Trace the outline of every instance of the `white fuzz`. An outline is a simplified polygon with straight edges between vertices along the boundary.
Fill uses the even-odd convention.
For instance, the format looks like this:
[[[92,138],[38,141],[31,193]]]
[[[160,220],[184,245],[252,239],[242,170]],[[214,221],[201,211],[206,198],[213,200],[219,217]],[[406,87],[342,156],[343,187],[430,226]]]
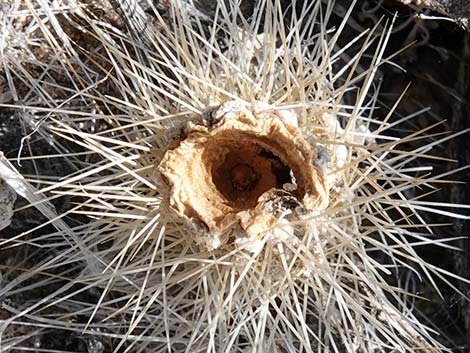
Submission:
[[[11,2],[11,12],[2,18],[2,64],[10,97],[2,105],[16,113],[29,134],[22,142],[18,162],[29,168],[22,177],[9,162],[2,160],[0,176],[21,185],[26,198],[47,217],[42,225],[0,240],[1,249],[29,249],[23,263],[1,267],[0,352],[30,350],[35,343],[44,349],[44,338],[62,329],[79,337],[89,337],[88,350],[95,352],[256,352],[260,353],[337,352],[439,352],[443,349],[429,329],[415,317],[408,303],[409,293],[393,285],[394,276],[400,268],[411,268],[435,286],[435,277],[451,286],[456,276],[421,260],[415,247],[433,244],[448,246],[449,239],[437,239],[422,213],[465,218],[449,209],[463,206],[431,202],[422,197],[436,190],[435,183],[444,181],[448,174],[436,175],[424,163],[434,147],[457,135],[438,135],[429,143],[435,125],[399,138],[392,131],[415,117],[393,118],[393,109],[382,118],[377,117],[374,77],[379,66],[391,59],[383,54],[392,29],[388,24],[364,32],[342,49],[337,43],[353,7],[336,27],[329,24],[335,5],[333,0],[294,2],[285,9],[278,0],[258,0],[251,15],[242,14],[237,0],[218,1],[213,16],[202,13],[189,1],[140,2],[123,25],[109,8],[77,0]],[[210,119],[220,106],[230,112],[230,105],[255,105],[257,110],[277,114],[286,124],[297,125],[306,140],[319,151],[317,164],[327,178],[329,193],[326,208],[303,214],[301,209],[271,208],[278,215],[272,227],[253,233],[206,234],[203,227],[179,217],[170,206],[168,186],[157,169],[166,151],[183,137],[186,126]],[[294,177],[284,191],[294,193],[297,182]],[[51,211],[63,200],[62,212]],[[45,160],[56,169],[40,167]],[[127,2],[118,0],[125,14]]]

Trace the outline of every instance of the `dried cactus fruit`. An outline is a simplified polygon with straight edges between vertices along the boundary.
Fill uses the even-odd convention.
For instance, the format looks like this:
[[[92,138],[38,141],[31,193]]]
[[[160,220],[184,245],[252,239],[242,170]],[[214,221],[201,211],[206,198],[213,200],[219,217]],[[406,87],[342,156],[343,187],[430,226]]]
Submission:
[[[322,168],[317,162],[319,153],[317,147],[308,143],[297,126],[283,120],[282,115],[271,108],[257,111],[255,106],[247,107],[241,103],[227,102],[215,114],[217,118],[215,124],[207,126],[190,124],[185,130],[185,138],[180,141],[176,147],[167,151],[160,165],[159,169],[171,186],[171,206],[180,215],[199,225],[203,225],[212,234],[219,235],[240,224],[240,216],[250,210],[255,209],[266,196],[274,190],[289,189],[289,193],[308,211],[323,210],[328,204],[328,184]]]

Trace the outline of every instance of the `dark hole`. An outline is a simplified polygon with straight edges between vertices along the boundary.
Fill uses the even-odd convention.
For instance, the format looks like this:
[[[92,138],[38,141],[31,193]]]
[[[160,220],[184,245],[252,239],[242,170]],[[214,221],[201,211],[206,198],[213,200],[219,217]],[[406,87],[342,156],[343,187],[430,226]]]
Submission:
[[[282,162],[280,158],[271,152],[262,148],[259,153],[260,156],[273,160],[272,167],[272,173],[276,176],[277,188],[281,188],[284,184],[292,182],[291,173],[291,169]]]
[[[231,207],[238,209],[247,209],[255,206],[258,199],[263,193],[273,188],[278,189],[282,189],[283,185],[292,182],[291,175],[291,169],[283,163],[281,159],[267,149],[255,143],[240,143],[237,141],[229,141],[226,150],[229,150],[222,158],[218,158],[215,164],[209,159],[206,163],[213,168],[211,170],[212,181],[219,192],[225,196],[227,203]],[[217,149],[217,143],[210,147],[213,154]]]
[[[240,163],[232,168],[230,176],[231,178],[232,185],[235,190],[242,191],[249,191],[253,189],[256,185],[259,179],[259,177],[252,167],[244,163]]]

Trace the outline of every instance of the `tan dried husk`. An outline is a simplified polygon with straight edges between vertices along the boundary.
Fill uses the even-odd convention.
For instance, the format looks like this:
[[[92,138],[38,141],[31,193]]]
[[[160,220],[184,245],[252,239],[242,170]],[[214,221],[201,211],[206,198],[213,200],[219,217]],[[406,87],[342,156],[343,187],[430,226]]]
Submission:
[[[296,208],[308,213],[324,209],[328,206],[330,185],[325,174],[325,169],[319,159],[321,145],[307,142],[296,123],[295,115],[283,113],[269,107],[230,102],[220,107],[214,113],[210,122],[189,123],[184,132],[184,138],[172,143],[162,159],[158,169],[170,187],[170,206],[180,216],[212,235],[221,235],[234,229],[243,229],[250,238],[273,227],[280,216],[266,206],[271,200],[289,197],[291,209]],[[252,187],[245,190],[235,189],[233,178],[247,176],[246,184],[253,183]],[[279,170],[285,174],[290,169],[290,181],[280,180]]]

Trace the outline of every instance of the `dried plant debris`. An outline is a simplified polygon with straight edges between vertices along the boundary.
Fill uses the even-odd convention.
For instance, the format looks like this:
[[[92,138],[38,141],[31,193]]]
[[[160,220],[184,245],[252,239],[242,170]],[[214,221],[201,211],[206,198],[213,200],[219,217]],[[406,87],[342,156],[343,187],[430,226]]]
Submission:
[[[217,1],[213,17],[193,7],[192,1],[170,0],[140,8],[122,23],[95,11],[97,4],[76,0],[40,1],[18,5],[2,24],[6,31],[26,32],[26,40],[2,57],[5,84],[13,93],[1,97],[23,123],[26,134],[12,159],[4,160],[10,181],[30,205],[40,211],[46,220],[0,240],[0,251],[15,254],[2,270],[0,338],[1,350],[87,350],[118,352],[293,353],[306,352],[443,352],[442,344],[412,309],[409,301],[417,295],[396,284],[403,268],[418,273],[439,295],[441,288],[435,278],[455,289],[455,275],[425,261],[415,248],[433,243],[445,248],[452,239],[436,238],[436,224],[427,223],[423,213],[466,219],[452,208],[466,206],[431,202],[426,198],[444,183],[451,172],[435,173],[426,161],[433,158],[433,148],[464,132],[444,135],[437,124],[411,130],[401,128],[416,118],[417,113],[395,117],[396,102],[380,116],[376,75],[380,66],[392,62],[385,49],[393,29],[388,22],[363,32],[342,48],[338,39],[349,27],[348,17],[354,6],[347,8],[338,25],[331,25],[337,4],[332,0],[303,2],[294,11],[279,1],[258,1],[248,16],[235,0]],[[45,344],[44,337],[68,331],[66,342]],[[84,338],[79,346],[72,343],[77,337]],[[122,7],[130,2],[113,1]]]
[[[397,0],[403,3],[409,5],[416,5],[416,6],[433,10],[447,16],[461,26],[467,29],[470,29],[470,2],[467,0]],[[443,18],[429,16],[428,19],[441,19]]]

